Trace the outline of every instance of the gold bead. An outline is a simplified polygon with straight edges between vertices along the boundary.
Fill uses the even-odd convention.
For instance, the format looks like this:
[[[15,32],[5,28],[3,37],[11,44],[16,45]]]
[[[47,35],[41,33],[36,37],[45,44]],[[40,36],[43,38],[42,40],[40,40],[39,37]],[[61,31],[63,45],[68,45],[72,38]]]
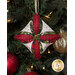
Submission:
[[[11,0],[7,0],[7,3],[11,2],[9,1]]]
[[[8,9],[7,12],[9,11]]]
[[[8,18],[7,23],[10,23],[12,21],[9,19]]]
[[[33,69],[33,65],[31,65],[31,69]]]
[[[50,50],[48,50],[48,54],[50,54]]]
[[[43,66],[43,70],[45,70],[45,66]]]

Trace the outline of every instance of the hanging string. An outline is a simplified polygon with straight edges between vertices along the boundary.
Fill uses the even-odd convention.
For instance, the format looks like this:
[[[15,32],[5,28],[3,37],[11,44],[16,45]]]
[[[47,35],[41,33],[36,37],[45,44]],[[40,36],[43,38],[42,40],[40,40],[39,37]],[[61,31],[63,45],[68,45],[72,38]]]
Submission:
[[[39,13],[39,0],[35,0],[35,13]]]

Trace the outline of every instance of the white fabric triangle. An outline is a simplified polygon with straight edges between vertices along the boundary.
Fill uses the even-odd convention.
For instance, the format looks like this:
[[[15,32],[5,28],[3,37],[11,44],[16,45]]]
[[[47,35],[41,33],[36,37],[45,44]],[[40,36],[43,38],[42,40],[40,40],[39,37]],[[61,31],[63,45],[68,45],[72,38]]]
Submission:
[[[29,50],[32,54],[32,47],[31,49],[33,41],[29,43],[24,44],[26,43],[23,43]]]
[[[25,28],[20,31],[22,32],[30,32],[31,34],[30,24],[32,21],[31,19],[28,24],[24,27]]]
[[[42,20],[43,25],[41,33],[50,32],[55,32]]]
[[[41,42],[41,43],[43,50],[41,53],[41,54],[44,53],[48,46],[52,44],[53,43],[48,44]]]

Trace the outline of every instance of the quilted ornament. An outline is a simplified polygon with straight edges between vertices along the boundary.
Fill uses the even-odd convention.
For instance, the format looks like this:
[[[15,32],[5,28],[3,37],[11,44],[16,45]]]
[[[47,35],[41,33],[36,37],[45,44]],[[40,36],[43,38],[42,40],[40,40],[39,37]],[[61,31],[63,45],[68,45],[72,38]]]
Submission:
[[[29,49],[32,54],[33,52],[37,60],[39,60],[41,58],[41,54],[44,53],[44,52],[49,45],[50,45],[55,41],[60,38],[60,36],[55,34],[55,32],[42,20],[40,20],[40,18],[38,14],[36,12],[33,17],[33,21],[31,20],[26,26],[23,30],[21,30],[19,34],[14,36],[15,39],[19,40]]]

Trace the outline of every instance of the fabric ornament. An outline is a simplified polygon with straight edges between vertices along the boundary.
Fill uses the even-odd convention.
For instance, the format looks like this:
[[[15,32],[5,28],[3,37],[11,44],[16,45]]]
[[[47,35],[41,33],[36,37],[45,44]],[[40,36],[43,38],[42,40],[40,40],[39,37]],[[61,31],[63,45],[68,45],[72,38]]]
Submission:
[[[55,32],[42,20],[40,20],[40,18],[38,14],[39,13],[35,13],[33,17],[33,21],[31,20],[23,30],[21,30],[19,34],[14,36],[15,39],[19,40],[29,49],[32,54],[33,52],[37,60],[39,60],[41,58],[41,54],[45,52],[46,48],[50,45],[55,41],[60,38],[60,36],[55,34]]]

